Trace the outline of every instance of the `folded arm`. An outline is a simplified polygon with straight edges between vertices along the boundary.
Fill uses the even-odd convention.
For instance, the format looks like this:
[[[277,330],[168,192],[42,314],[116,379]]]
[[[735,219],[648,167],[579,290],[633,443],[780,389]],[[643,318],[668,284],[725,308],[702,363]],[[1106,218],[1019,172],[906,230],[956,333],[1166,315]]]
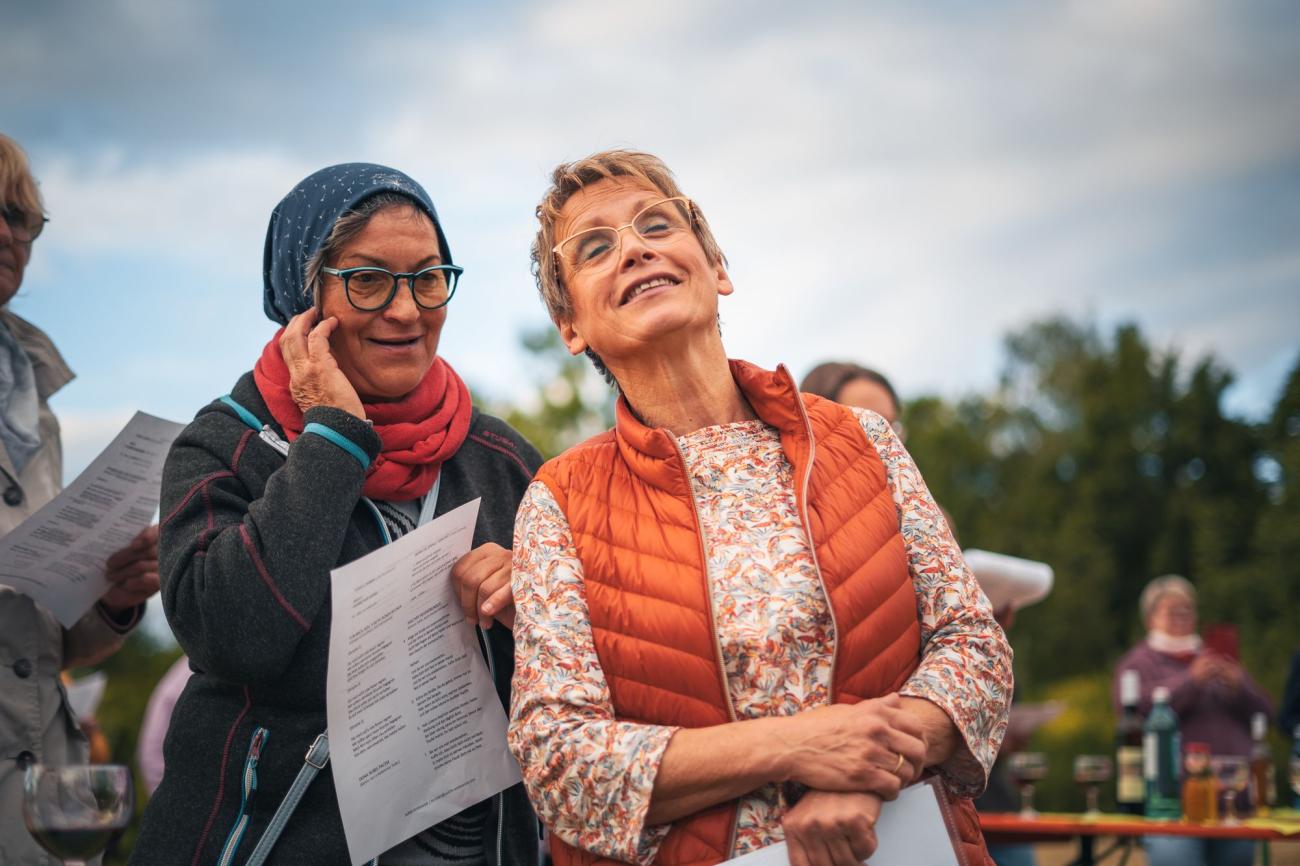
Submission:
[[[516,657],[510,745],[523,770],[524,781],[543,822],[561,839],[586,850],[630,862],[651,863],[672,821],[734,799],[770,782],[796,781],[810,787],[844,790],[876,790],[889,800],[919,773],[924,754],[921,730],[896,696],[852,705],[822,707],[792,716],[765,718],[692,729],[617,721],[594,644],[582,580],[582,569],[564,516],[543,484],[535,483],[523,500],[515,528],[513,584],[516,608]]]
[[[900,690],[908,709],[925,726],[927,747],[926,765],[937,769],[957,795],[974,796],[982,791],[1005,732],[1013,686],[1011,650],[988,602],[962,556],[946,522],[915,465],[888,424],[876,414],[858,410],[865,434],[881,456],[893,494],[914,586],[921,631],[922,656],[918,668]]]

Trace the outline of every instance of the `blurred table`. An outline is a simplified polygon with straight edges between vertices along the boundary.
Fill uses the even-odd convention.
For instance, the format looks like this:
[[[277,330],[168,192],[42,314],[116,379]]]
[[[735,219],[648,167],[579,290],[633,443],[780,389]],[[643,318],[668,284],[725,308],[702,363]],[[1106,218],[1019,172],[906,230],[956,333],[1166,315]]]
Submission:
[[[1022,818],[1018,813],[980,813],[981,826],[988,843],[1031,843],[1063,841],[1076,837],[1079,841],[1079,857],[1075,862],[1081,866],[1089,866],[1123,847],[1123,841],[1100,855],[1094,854],[1094,841],[1101,836],[1112,836],[1131,841],[1146,835],[1173,836],[1188,836],[1210,839],[1240,839],[1264,841],[1300,842],[1300,818],[1293,810],[1268,818],[1247,818],[1239,825],[1203,824],[1149,820],[1129,815],[1103,814],[1094,818],[1086,818],[1081,814],[1044,813],[1035,818]],[[1268,845],[1264,845],[1264,866],[1270,863]]]

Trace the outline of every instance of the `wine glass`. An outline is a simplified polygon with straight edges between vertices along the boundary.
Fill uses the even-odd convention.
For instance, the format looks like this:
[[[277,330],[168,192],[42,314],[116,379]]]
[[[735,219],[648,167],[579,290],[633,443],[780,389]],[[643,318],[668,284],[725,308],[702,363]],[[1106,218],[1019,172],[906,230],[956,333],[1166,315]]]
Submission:
[[[1238,756],[1214,756],[1211,760],[1212,770],[1224,794],[1226,802],[1222,821],[1224,825],[1240,825],[1236,812],[1236,803],[1239,793],[1245,790],[1249,782],[1249,764],[1245,757]]]
[[[1100,815],[1099,800],[1099,786],[1113,778],[1113,760],[1107,755],[1077,755],[1074,760],[1073,769],[1075,782],[1085,787],[1086,807],[1084,818],[1095,818]]]
[[[77,765],[59,766],[35,764],[27,768],[24,778],[23,814],[28,831],[45,850],[69,866],[82,866],[101,852],[115,833],[129,823],[133,813],[134,790],[130,769],[120,765]]]
[[[1018,752],[1010,755],[1008,762],[1008,769],[1011,779],[1020,788],[1021,798],[1020,818],[1031,819],[1037,817],[1037,812],[1033,806],[1033,797],[1035,783],[1045,778],[1047,773],[1047,761],[1044,753],[1034,752]]]

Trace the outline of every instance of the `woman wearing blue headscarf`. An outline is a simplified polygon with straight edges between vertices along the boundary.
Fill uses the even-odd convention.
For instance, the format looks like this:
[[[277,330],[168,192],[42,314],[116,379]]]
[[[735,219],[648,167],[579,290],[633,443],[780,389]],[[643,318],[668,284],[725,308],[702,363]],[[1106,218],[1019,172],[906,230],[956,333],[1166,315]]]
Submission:
[[[176,441],[164,471],[160,560],[164,610],[195,671],[175,709],[165,747],[166,772],[147,810],[133,863],[245,863],[300,774],[309,779],[321,756],[317,737],[326,727],[325,684],[330,628],[329,573],[435,516],[482,497],[472,550],[452,571],[467,616],[475,620],[503,705],[508,706],[513,657],[509,546],[516,507],[541,457],[508,425],[473,408],[466,386],[436,350],[460,273],[426,190],[402,173],[374,164],[346,164],[318,171],[293,188],[271,215],[264,255],[264,311],[282,327],[230,393],[202,410]],[[380,864],[507,864],[536,862],[537,826],[520,785],[419,834],[378,858]],[[270,853],[269,863],[346,864],[348,857],[331,774],[311,780]]]

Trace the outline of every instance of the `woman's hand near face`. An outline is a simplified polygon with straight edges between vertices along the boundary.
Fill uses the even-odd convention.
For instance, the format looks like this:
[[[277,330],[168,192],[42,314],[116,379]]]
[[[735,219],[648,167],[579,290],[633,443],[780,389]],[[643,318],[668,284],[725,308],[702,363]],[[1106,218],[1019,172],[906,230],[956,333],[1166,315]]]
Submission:
[[[515,613],[513,596],[511,590],[511,551],[489,542],[472,550],[452,566],[451,577],[467,619],[485,629],[490,628],[493,618],[513,630]]]
[[[291,396],[302,412],[317,406],[328,406],[338,408],[364,419],[365,411],[355,388],[340,369],[330,349],[329,338],[338,325],[338,321],[334,316],[318,322],[319,312],[314,308],[291,318],[280,340],[281,351],[289,371]]]
[[[871,793],[814,791],[807,792],[783,817],[782,821],[791,866],[856,866],[872,855],[878,846],[874,828],[880,814],[881,798]]]

